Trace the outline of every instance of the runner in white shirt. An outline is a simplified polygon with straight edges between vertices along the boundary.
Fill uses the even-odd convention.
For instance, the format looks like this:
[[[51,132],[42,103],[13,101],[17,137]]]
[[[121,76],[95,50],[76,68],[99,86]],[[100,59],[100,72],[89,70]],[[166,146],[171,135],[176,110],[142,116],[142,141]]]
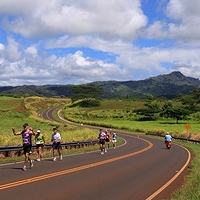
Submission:
[[[53,128],[53,132],[51,140],[53,144],[52,146],[53,148],[53,161],[56,161],[57,160],[56,155],[56,150],[58,153],[61,161],[63,158],[61,152],[61,147],[62,149],[61,144],[61,135],[57,132],[57,128]]]

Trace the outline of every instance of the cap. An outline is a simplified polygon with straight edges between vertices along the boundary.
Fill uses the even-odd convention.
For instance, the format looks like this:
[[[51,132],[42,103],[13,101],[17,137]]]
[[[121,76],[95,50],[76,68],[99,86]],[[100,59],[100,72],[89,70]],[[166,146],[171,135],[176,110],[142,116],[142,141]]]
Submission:
[[[29,126],[28,125],[28,123],[26,123],[22,126],[25,127]]]
[[[57,130],[57,128],[53,128],[53,130]]]
[[[41,132],[39,128],[37,131],[37,133],[40,133]]]

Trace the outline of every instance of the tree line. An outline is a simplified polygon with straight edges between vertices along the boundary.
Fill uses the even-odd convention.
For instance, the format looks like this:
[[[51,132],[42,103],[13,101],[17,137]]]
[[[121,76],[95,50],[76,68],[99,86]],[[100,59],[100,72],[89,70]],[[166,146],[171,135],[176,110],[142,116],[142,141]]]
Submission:
[[[136,114],[140,116],[141,116],[140,120],[155,120],[159,117],[171,118],[175,119],[177,124],[180,120],[185,119],[191,114],[196,113],[200,111],[199,107],[200,101],[200,88],[199,88],[192,91],[187,95],[181,95],[177,97],[178,98],[172,100],[168,100],[166,99],[162,101],[162,106],[160,106],[160,97],[156,97],[151,94],[148,94],[144,103],[145,108],[140,108],[135,110]],[[73,106],[91,107],[100,105],[100,97],[103,92],[104,91],[96,86],[78,85],[80,86],[75,86],[71,87],[71,89],[73,93],[72,98]],[[175,102],[179,102],[179,104],[173,103]],[[79,103],[74,103],[77,102]]]

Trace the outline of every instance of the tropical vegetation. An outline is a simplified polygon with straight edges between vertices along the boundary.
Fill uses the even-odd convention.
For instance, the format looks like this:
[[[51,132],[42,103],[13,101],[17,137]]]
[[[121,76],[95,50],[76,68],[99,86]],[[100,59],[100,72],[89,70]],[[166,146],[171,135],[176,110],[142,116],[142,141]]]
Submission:
[[[21,137],[14,137],[11,131],[11,127],[15,126],[17,130],[21,130],[23,122],[26,122],[35,128],[40,128],[44,134],[48,141],[50,141],[50,137],[53,127],[57,127],[61,132],[63,137],[63,141],[79,141],[97,138],[97,132],[86,128],[81,129],[76,126],[71,125],[67,123],[62,123],[45,120],[41,117],[42,112],[48,108],[57,106],[62,107],[62,115],[67,119],[82,124],[87,124],[109,128],[127,130],[138,134],[142,134],[150,132],[161,134],[165,133],[167,131],[171,132],[173,136],[177,136],[188,137],[196,139],[200,139],[199,123],[200,117],[199,102],[200,104],[200,89],[192,90],[188,95],[179,95],[178,98],[169,100],[162,97],[156,97],[151,94],[147,95],[141,99],[135,98],[126,98],[104,99],[100,100],[98,97],[99,91],[95,89],[96,93],[93,93],[93,88],[89,88],[91,90],[87,90],[87,96],[84,96],[84,91],[88,87],[82,87],[81,91],[78,92],[83,94],[83,95],[76,95],[73,101],[68,98],[54,98],[27,96],[21,95],[12,97],[4,96],[0,97],[0,115],[1,119],[0,124],[2,131],[0,135],[0,145],[17,145],[21,144]],[[200,146],[186,143],[181,143],[181,144],[191,149],[194,157],[189,167],[191,172],[186,178],[184,187],[174,193],[171,199],[198,199],[200,185],[199,181],[200,175],[198,168],[200,163],[199,153],[200,155]],[[0,154],[2,159],[6,160],[7,159]],[[191,127],[189,129],[185,127]]]

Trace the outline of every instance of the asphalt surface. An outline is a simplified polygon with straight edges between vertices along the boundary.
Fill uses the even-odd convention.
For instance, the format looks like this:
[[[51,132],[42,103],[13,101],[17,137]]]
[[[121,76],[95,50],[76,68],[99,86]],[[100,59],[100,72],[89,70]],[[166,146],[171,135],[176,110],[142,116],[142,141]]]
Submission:
[[[183,166],[187,165],[189,154],[187,150],[174,144],[170,150],[166,149],[163,141],[152,138],[143,137],[118,131],[117,135],[126,141],[125,145],[119,146],[115,149],[111,148],[102,156],[99,151],[75,155],[64,156],[63,160],[54,162],[49,158],[39,162],[34,161],[34,167],[24,172],[22,169],[23,163],[19,163],[4,165],[0,165],[0,200],[33,200],[37,199],[44,200],[48,199],[63,200],[71,199],[76,200],[142,200],[149,199],[160,200],[169,197],[169,195],[176,187],[180,186],[180,180],[177,184],[179,178],[178,174],[182,175]],[[53,115],[53,111],[59,108],[53,108],[43,112],[42,117],[49,120],[60,121],[60,119],[54,119]],[[175,179],[167,188],[163,187],[168,181]],[[95,129],[95,127],[90,127]]]
[[[95,200],[102,199],[116,200],[120,199],[127,200],[142,200],[146,199],[179,172],[183,165],[187,162],[188,152],[179,146],[174,145],[170,150],[166,149],[163,141],[149,138],[143,138],[131,135],[121,133],[117,133],[118,137],[122,137],[126,140],[126,144],[115,149],[110,149],[102,156],[99,151],[77,155],[65,156],[63,160],[54,162],[50,159],[46,159],[40,162],[34,162],[34,167],[24,172],[21,169],[23,163],[4,165],[0,165],[0,199],[16,200],[49,199]]]

